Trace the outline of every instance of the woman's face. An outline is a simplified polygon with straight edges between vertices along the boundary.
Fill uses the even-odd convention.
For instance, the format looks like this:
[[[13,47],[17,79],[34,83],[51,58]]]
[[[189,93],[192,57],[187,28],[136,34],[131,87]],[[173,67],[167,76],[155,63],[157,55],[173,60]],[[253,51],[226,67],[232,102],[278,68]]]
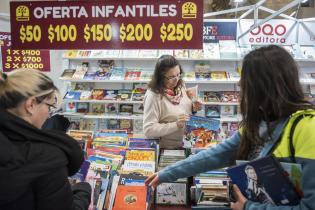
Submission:
[[[35,111],[32,116],[32,120],[31,120],[33,125],[38,128],[41,128],[44,123],[50,116],[52,112],[52,108],[53,110],[56,106],[56,102],[55,97],[49,97],[45,99],[42,102],[38,103]]]
[[[180,69],[179,65],[178,65],[174,67],[169,69],[165,75],[164,74],[165,78],[164,83],[166,88],[170,89],[174,89],[176,87],[181,75],[180,74]]]

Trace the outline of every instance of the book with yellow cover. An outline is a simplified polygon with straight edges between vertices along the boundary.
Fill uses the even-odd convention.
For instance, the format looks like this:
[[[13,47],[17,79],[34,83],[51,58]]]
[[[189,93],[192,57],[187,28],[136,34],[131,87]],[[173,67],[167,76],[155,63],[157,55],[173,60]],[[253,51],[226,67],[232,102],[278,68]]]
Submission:
[[[143,150],[128,150],[127,152],[126,150],[126,155],[125,159],[128,160],[146,161],[155,161],[155,151]]]

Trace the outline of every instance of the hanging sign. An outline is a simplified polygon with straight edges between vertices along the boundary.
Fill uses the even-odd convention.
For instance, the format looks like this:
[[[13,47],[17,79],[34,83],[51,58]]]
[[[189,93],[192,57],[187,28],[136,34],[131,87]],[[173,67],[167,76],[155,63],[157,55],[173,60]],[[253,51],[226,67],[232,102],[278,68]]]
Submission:
[[[221,40],[236,40],[237,24],[237,22],[220,21],[220,22],[205,21],[203,24],[203,42],[206,43],[217,43]]]
[[[69,1],[65,2],[59,1],[10,2],[11,22],[11,28],[14,48],[33,49],[141,49],[202,49],[203,0],[138,0],[120,1],[112,0],[102,1],[98,1]]]
[[[5,32],[0,32],[0,41],[2,60],[2,68],[4,72],[8,72],[19,68],[28,68],[37,69],[41,71],[47,72],[50,71],[50,55],[49,50],[26,50],[12,49],[11,46],[11,33]]]
[[[240,44],[256,44],[261,45],[268,44],[287,45],[296,43],[296,27],[295,22],[290,20],[276,19],[272,19],[261,25],[257,27],[245,35],[240,39]],[[254,20],[241,20],[239,25],[239,29],[238,34],[239,36],[249,29],[254,23]]]

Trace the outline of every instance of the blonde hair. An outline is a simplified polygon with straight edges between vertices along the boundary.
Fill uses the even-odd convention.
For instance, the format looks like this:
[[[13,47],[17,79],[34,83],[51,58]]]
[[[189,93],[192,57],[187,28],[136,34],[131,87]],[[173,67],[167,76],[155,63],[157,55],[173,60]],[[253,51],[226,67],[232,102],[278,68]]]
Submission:
[[[21,102],[34,95],[39,102],[43,101],[46,98],[51,96],[57,89],[52,80],[47,76],[43,73],[38,70],[32,69],[17,69],[7,75],[7,74],[0,72],[0,108],[6,109],[13,108],[17,107]]]

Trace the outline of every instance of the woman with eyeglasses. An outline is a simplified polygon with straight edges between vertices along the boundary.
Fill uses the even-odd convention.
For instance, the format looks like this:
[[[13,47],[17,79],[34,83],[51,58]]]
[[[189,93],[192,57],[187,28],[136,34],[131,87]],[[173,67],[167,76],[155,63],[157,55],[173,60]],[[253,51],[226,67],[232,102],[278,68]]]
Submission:
[[[91,187],[86,183],[80,183],[75,185],[71,188],[67,177],[76,173],[79,169],[84,159],[82,151],[80,147],[76,141],[62,132],[45,130],[41,129],[42,125],[50,115],[50,112],[57,106],[56,95],[57,89],[49,77],[37,70],[29,69],[20,69],[8,74],[0,73],[0,187],[0,210],[25,210],[36,209],[55,210],[88,209],[90,201]]]
[[[174,57],[170,55],[163,55],[158,60],[156,64],[153,76],[148,85],[149,88],[145,94],[144,103],[144,123],[143,127],[145,136],[149,138],[160,138],[160,148],[171,149],[181,148],[182,144],[182,140],[184,133],[184,128],[185,122],[189,119],[189,115],[201,109],[201,103],[196,100],[193,104],[191,97],[187,96],[191,94],[185,87],[184,83],[181,77],[183,73],[182,67]]]

